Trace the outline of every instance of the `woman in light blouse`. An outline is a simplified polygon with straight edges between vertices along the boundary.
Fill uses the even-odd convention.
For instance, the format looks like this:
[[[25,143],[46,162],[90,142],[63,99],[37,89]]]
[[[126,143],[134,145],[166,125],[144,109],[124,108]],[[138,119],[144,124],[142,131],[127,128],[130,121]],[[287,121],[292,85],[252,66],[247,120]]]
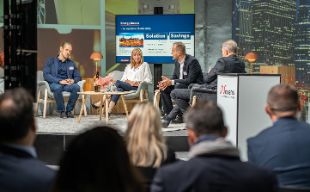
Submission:
[[[117,87],[117,91],[124,91],[137,90],[140,83],[144,81],[144,82],[151,83],[152,81],[152,76],[148,63],[147,63],[143,61],[143,57],[142,50],[139,48],[135,48],[131,51],[131,55],[130,62],[126,67],[123,75],[121,79],[115,82],[115,86]],[[119,95],[112,95],[111,100],[109,104],[108,113],[110,113],[117,102],[119,98]],[[91,105],[96,108],[100,107],[100,102],[96,102],[98,103]]]

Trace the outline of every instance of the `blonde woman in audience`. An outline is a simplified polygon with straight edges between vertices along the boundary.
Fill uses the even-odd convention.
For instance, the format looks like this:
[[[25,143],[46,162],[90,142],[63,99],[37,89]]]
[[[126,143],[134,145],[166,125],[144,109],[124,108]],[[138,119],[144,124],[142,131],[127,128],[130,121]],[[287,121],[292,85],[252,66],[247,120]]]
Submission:
[[[134,166],[138,168],[138,169],[144,177],[144,182],[148,188],[151,181],[157,169],[164,164],[170,163],[176,161],[175,153],[168,148],[165,142],[162,131],[160,119],[160,114],[158,109],[154,107],[151,103],[142,103],[136,105],[132,111],[128,119],[128,126],[127,130],[125,134],[125,138],[127,143],[127,149],[129,153],[129,156]]]

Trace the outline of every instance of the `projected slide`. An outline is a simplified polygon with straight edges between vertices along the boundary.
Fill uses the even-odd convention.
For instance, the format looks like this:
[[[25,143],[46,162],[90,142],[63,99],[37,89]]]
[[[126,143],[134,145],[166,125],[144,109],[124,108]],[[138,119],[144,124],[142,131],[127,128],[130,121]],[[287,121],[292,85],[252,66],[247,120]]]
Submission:
[[[130,59],[130,53],[133,48],[138,47],[143,50],[144,60],[149,63],[159,64],[166,63],[174,63],[171,54],[171,48],[173,43],[179,41],[183,42],[186,46],[186,52],[189,54],[194,55],[194,43],[195,19],[193,14],[186,14],[184,15],[120,15],[116,16],[116,62],[128,63]]]

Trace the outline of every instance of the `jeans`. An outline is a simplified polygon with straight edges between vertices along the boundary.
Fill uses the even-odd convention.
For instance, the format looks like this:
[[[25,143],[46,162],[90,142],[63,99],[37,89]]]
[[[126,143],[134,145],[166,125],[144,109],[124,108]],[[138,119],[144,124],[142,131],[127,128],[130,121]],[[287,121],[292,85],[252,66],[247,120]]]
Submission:
[[[53,92],[57,107],[57,111],[60,112],[65,112],[63,111],[70,112],[74,109],[74,107],[76,102],[78,98],[78,96],[77,92],[81,91],[79,85],[75,83],[70,85],[63,85],[56,83],[51,83],[50,86],[52,92]],[[70,92],[70,96],[65,111],[64,103],[64,99],[62,93],[63,91]]]
[[[117,86],[117,91],[122,92],[124,91],[137,90],[138,87],[134,87],[127,83],[119,80],[117,80],[115,84],[116,88]],[[116,104],[120,96],[118,95],[112,95],[111,100]]]

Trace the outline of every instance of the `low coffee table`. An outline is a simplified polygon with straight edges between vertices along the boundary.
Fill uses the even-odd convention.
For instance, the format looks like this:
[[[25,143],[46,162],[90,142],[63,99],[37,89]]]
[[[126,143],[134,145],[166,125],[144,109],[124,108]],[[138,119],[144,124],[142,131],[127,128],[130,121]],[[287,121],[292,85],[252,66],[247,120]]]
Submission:
[[[123,105],[126,115],[126,117],[128,117],[128,113],[127,106],[125,101],[124,96],[125,95],[132,93],[133,93],[133,91],[115,92],[116,91],[110,92],[101,92],[89,91],[85,91],[83,92],[78,92],[78,94],[82,96],[82,104],[79,116],[77,120],[77,122],[80,122],[82,114],[83,114],[84,111],[84,116],[87,116],[86,105],[85,100],[85,96],[99,95],[102,96],[100,102],[100,121],[102,118],[102,112],[103,114],[102,103],[104,99],[105,101],[105,118],[107,123],[108,121],[108,100],[108,96],[115,95],[119,95],[122,101]]]

